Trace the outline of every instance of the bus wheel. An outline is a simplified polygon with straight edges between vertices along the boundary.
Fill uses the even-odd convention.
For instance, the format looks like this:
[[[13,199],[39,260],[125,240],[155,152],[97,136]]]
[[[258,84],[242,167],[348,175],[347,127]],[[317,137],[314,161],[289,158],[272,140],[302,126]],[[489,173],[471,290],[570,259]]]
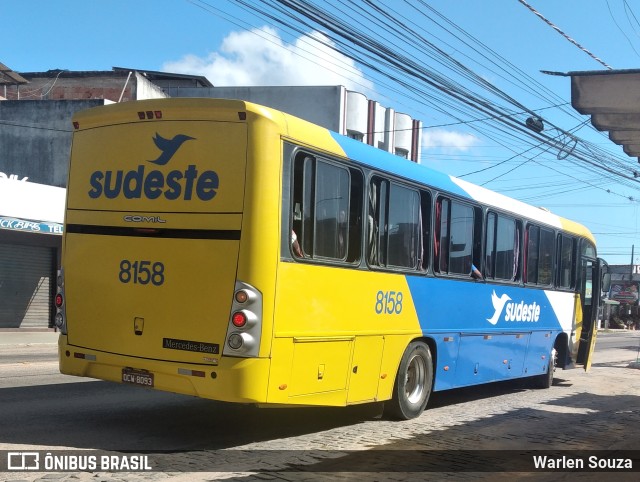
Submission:
[[[551,388],[553,381],[555,368],[557,355],[557,351],[553,348],[549,361],[547,374],[546,373],[533,377],[533,385],[535,388],[546,389]]]
[[[406,420],[417,417],[424,411],[431,393],[433,380],[433,365],[431,353],[429,347],[421,342],[412,342],[406,350],[401,361],[395,381],[392,398],[385,408],[385,413],[392,418]]]

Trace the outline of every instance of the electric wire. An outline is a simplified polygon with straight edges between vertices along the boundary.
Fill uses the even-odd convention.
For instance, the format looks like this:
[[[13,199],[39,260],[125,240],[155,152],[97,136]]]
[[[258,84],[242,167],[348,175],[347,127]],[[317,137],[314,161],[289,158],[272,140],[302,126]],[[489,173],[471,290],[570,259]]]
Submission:
[[[586,173],[597,173],[606,183],[617,179],[619,184],[638,190],[638,182],[633,175],[634,169],[629,160],[622,161],[597,145],[588,143],[549,123],[551,133],[534,134],[524,126],[523,112],[533,115],[535,111],[522,107],[514,98],[489,85],[476,74],[446,53],[420,34],[420,41],[416,41],[416,29],[405,17],[402,24],[387,15],[380,15],[379,7],[371,0],[360,2],[349,1],[350,10],[345,11],[344,2],[338,2],[337,12],[342,14],[341,19],[308,1],[257,1],[239,0],[235,2],[276,27],[303,38],[310,31],[321,31],[327,36],[327,44],[369,72],[376,83],[393,83],[406,99],[452,118],[451,124],[463,124],[483,137],[490,139],[515,154],[521,153],[523,149],[515,147],[518,143],[526,142],[525,152],[538,148],[548,152],[548,145],[558,149],[558,159],[562,155],[567,156],[574,166]],[[374,39],[367,30],[375,27],[385,29],[385,34],[403,40],[383,45]],[[446,74],[431,68],[433,64],[442,65],[454,71],[468,86],[463,85]],[[525,74],[505,67],[504,71],[513,73],[514,80],[526,85]],[[554,100],[555,93],[535,87],[546,101]],[[362,16],[350,24],[342,20],[355,12]],[[337,7],[334,2],[323,2],[323,8]],[[366,7],[378,14],[365,15]],[[562,107],[564,111],[575,117],[575,112]],[[476,92],[469,90],[469,86],[475,86]],[[442,16],[435,20],[443,24]]]
[[[584,47],[572,38],[570,37],[559,28],[531,6],[524,0],[517,0],[526,7],[542,20],[550,26],[571,43],[577,47],[609,70],[613,68],[607,64]]]

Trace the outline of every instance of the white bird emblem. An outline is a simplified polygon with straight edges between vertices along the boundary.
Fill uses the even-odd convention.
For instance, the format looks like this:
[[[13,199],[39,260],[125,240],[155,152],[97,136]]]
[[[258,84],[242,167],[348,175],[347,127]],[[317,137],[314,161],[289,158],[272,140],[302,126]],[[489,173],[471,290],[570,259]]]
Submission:
[[[497,323],[499,318],[506,303],[512,299],[506,294],[504,294],[500,297],[497,296],[495,290],[494,290],[492,294],[492,303],[495,310],[494,315],[489,319],[486,320],[493,325]]]

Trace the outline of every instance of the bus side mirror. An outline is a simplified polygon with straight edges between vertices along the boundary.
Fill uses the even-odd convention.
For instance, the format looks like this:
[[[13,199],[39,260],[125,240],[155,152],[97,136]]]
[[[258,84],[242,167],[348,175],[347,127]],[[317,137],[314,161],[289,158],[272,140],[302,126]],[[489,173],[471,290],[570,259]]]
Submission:
[[[602,287],[601,291],[604,293],[608,293],[610,291],[611,281],[611,274],[609,273],[604,273],[602,276]]]

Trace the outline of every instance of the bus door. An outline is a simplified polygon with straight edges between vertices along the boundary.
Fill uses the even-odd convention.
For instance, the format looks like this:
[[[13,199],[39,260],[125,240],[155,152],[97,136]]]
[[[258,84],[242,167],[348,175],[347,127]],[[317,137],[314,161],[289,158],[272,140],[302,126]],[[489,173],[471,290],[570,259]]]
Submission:
[[[586,372],[590,369],[596,340],[598,324],[598,317],[600,301],[602,263],[596,259],[584,257],[581,258],[580,271],[580,282],[579,291],[582,314],[582,327],[577,358],[577,363],[582,363]]]

